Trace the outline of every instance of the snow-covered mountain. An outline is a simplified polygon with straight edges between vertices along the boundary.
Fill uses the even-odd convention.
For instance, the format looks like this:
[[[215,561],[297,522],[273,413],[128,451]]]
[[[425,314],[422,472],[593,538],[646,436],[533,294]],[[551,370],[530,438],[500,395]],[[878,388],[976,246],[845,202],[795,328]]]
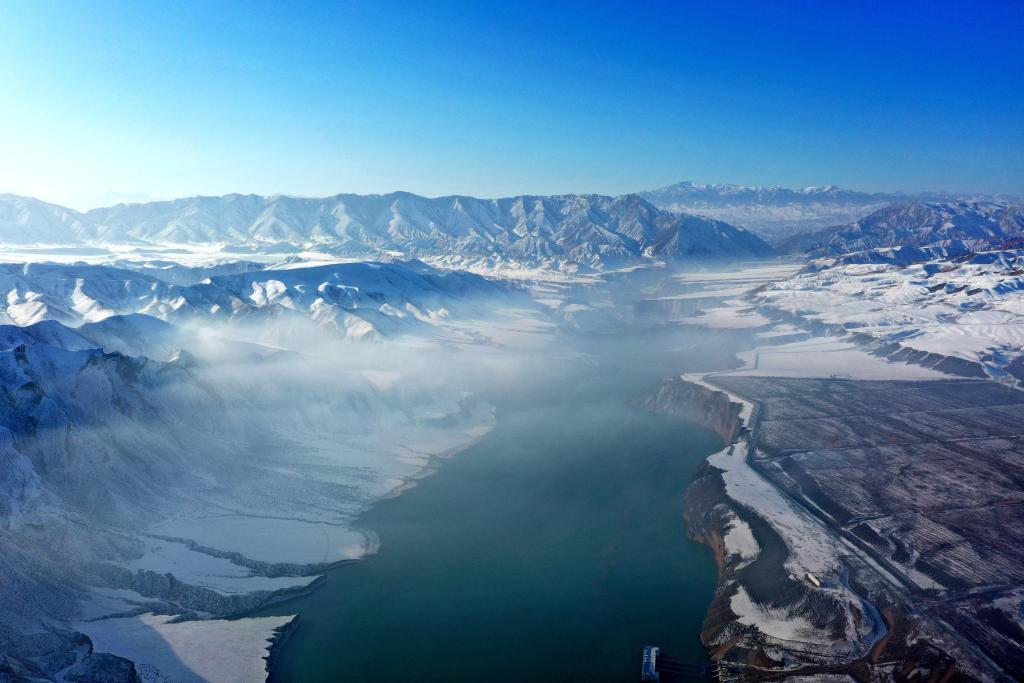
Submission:
[[[98,265],[74,264],[0,264],[0,322],[24,326],[51,320],[74,326],[110,320],[112,316],[139,314],[176,322],[241,323],[283,330],[287,321],[327,327],[347,338],[360,339],[407,334],[433,334],[465,320],[489,317],[495,303],[530,307],[529,299],[513,285],[458,271],[441,271],[419,262],[391,263],[354,262],[311,266],[307,264],[212,277],[192,286],[175,285],[143,272]],[[135,328],[123,337],[144,338],[153,331]],[[88,334],[84,326],[78,334]]]
[[[338,195],[326,198],[269,197],[246,195],[189,198],[142,204],[123,204],[79,214],[64,209],[68,230],[59,231],[48,210],[35,231],[32,214],[18,213],[18,230],[7,230],[0,238],[18,244],[47,242],[60,244],[145,242],[165,244],[274,245],[315,245],[340,254],[361,256],[395,252],[417,257],[455,256],[480,259],[497,258],[532,265],[601,267],[633,263],[650,259],[678,260],[711,258],[734,259],[764,256],[772,252],[761,239],[726,223],[661,211],[636,194],[614,197],[595,195],[523,196],[491,200],[460,196],[430,198],[400,192],[383,195]],[[7,197],[6,203],[20,206],[21,198]]]
[[[912,200],[943,202],[963,200],[1010,201],[1004,197],[976,197],[945,193],[920,193],[912,195],[897,193],[868,193],[844,189],[831,185],[793,189],[778,187],[750,187],[727,184],[698,184],[686,181],[640,194],[660,209],[703,215],[722,220],[747,229],[772,242],[796,235],[854,221],[890,203]]]
[[[931,203],[924,202],[901,202],[884,207],[853,223],[794,237],[779,244],[780,250],[796,253],[805,252],[812,256],[829,256],[874,249],[898,247],[930,247],[980,250],[1006,247],[1019,244],[1024,234],[1024,207],[990,202]]]
[[[0,194],[0,243],[11,244],[32,244],[39,243],[69,245],[92,241],[96,235],[96,228],[92,222],[79,212],[32,198],[9,194]]]
[[[792,189],[777,187],[750,187],[727,184],[698,184],[686,181],[655,190],[641,193],[644,198],[662,209],[708,216],[741,226],[770,241],[856,219],[886,204],[898,200],[897,195],[856,192],[832,186],[826,186]]]
[[[684,262],[696,260],[732,259],[772,255],[773,251],[758,237],[752,233],[735,227],[723,221],[687,214],[682,214],[670,223],[670,227],[651,236],[645,249],[646,253],[658,256],[669,262]]]
[[[68,327],[53,319],[47,319],[25,326],[8,324],[0,325],[0,349],[8,349],[23,345],[43,344],[72,351],[95,349],[138,356],[148,356],[161,359],[169,357],[181,347],[182,338],[175,326],[154,317],[142,314],[112,315],[101,321],[83,324],[76,328]]]

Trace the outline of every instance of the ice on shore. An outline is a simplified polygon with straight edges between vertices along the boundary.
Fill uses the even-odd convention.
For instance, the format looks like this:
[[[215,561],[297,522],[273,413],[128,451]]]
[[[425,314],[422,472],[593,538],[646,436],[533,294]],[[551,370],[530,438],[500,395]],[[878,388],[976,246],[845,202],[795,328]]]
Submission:
[[[151,531],[163,536],[188,539],[202,545],[224,551],[240,553],[253,560],[269,562],[286,562],[298,564],[314,564],[331,563],[362,557],[371,546],[370,540],[364,533],[343,525],[297,519],[278,519],[257,515],[225,514],[214,518],[181,516],[156,525]],[[186,566],[186,572],[191,575],[202,573],[196,566]]]
[[[223,594],[232,594],[302,588],[316,580],[318,576],[280,577],[267,577],[257,575],[247,568],[234,563],[227,559],[212,556],[190,549],[186,544],[153,539],[147,539],[148,545],[144,556],[125,563],[125,567],[132,571],[144,570],[160,573],[172,573],[178,580],[191,585],[209,588]]]
[[[289,623],[295,616],[249,618],[234,620],[220,619],[174,622],[173,617],[148,613],[136,616],[73,623],[75,629],[90,637],[96,651],[110,653],[132,660],[144,681],[158,683],[249,683],[266,679],[266,661],[275,631]]]

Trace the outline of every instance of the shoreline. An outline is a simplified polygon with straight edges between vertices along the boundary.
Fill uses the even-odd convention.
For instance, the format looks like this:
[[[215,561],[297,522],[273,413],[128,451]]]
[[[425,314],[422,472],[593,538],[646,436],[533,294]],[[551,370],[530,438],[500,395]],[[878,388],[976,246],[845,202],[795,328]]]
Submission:
[[[288,640],[298,631],[302,624],[302,618],[300,614],[296,614],[290,621],[275,630],[266,651],[265,662],[265,669],[266,675],[265,680],[269,680],[276,662],[280,657],[283,649]]]
[[[188,623],[199,629],[216,629],[215,638],[226,638],[234,649],[247,648],[251,656],[258,656],[264,675],[258,680],[268,680],[287,643],[302,623],[302,615],[270,616],[266,612],[294,600],[310,596],[324,587],[329,573],[361,561],[379,551],[380,541],[374,532],[352,524],[351,531],[364,537],[359,556],[324,562],[301,563],[252,559],[243,552],[224,550],[186,538],[152,533],[141,534],[154,540],[181,545],[191,552],[225,561],[248,570],[253,579],[309,576],[314,577],[308,583],[267,591],[255,590],[227,595],[224,599],[242,602],[237,610],[203,612],[200,608],[180,606],[178,611],[167,610],[172,603],[165,598],[155,610],[142,605],[127,612],[116,612],[70,620],[69,627],[82,633],[96,652],[107,652],[130,660],[140,674],[157,672],[174,678],[176,670],[184,666],[175,658],[167,659],[164,647],[156,644],[164,630],[179,639],[172,648],[183,647],[182,654],[198,652],[208,646],[201,643],[189,644],[169,625]],[[426,455],[420,468],[352,514],[351,521],[356,522],[377,504],[396,497],[414,488],[418,482],[438,471],[442,462],[477,444],[493,430],[496,422],[492,406],[486,420],[466,430],[467,438],[457,445]],[[140,573],[125,569],[121,578],[129,583],[118,587],[135,590],[133,582],[146,580],[161,581],[199,593],[212,591],[220,595],[215,589],[185,582],[170,574],[151,571]],[[255,624],[270,623],[285,617],[287,622],[261,630]],[[110,640],[111,634],[120,632],[124,635]]]
[[[680,381],[694,383],[723,395],[729,403],[742,405],[736,437],[722,449],[706,458],[704,469],[686,491],[686,508],[692,534],[715,551],[719,572],[715,596],[706,616],[702,639],[712,658],[725,666],[736,665],[749,672],[750,668],[787,674],[806,673],[823,665],[836,674],[847,666],[829,666],[827,660],[839,654],[842,659],[860,659],[859,648],[871,653],[886,631],[867,643],[858,642],[857,631],[837,642],[821,634],[824,628],[836,629],[838,623],[815,623],[815,614],[804,609],[814,593],[804,576],[823,576],[836,567],[816,564],[822,559],[812,553],[804,557],[795,554],[795,545],[785,537],[798,528],[807,542],[817,533],[817,542],[830,543],[828,530],[789,505],[772,481],[765,478],[749,459],[756,443],[761,404],[715,384],[713,376],[733,371],[681,375]],[[754,542],[754,550],[728,542],[729,535],[742,523]],[[830,584],[835,609],[843,599],[864,603],[864,599],[851,590]],[[783,662],[795,655],[808,660],[795,670]],[[779,523],[787,514],[795,515],[783,524]],[[775,506],[774,515],[766,512]]]
[[[707,458],[705,469],[686,490],[687,516],[693,538],[713,549],[720,570],[715,598],[707,614],[702,639],[713,660],[758,679],[814,675],[861,676],[890,669],[896,660],[925,661],[944,681],[956,671],[975,674],[983,680],[1002,680],[1003,670],[972,643],[921,602],[900,572],[891,570],[856,538],[848,538],[844,530],[831,527],[828,515],[800,500],[795,501],[765,469],[763,463],[750,460],[757,442],[761,404],[715,382],[714,375],[742,375],[742,371],[703,374],[697,377],[701,385],[714,387],[729,400],[745,404],[748,420],[733,443]],[[787,645],[785,638],[770,647],[744,650],[744,641],[750,634],[743,626],[755,627],[764,635],[780,623],[749,621],[735,610],[736,606],[756,607],[756,601],[736,599],[745,590],[744,559],[730,554],[726,538],[736,517],[752,525],[763,552],[765,532],[776,537],[784,554],[777,579],[797,579],[806,594],[841,589],[860,602],[862,619],[872,627],[861,647],[846,651],[845,655],[822,658],[823,653]],[[803,558],[793,559],[799,545],[785,539],[787,526],[793,521],[766,514],[734,490],[730,492],[728,478],[744,470],[757,479],[757,485],[773,491],[799,515],[811,522],[819,534],[830,543],[841,560],[839,573],[832,581],[825,573],[793,571]],[[870,380],[827,378],[838,383]],[[812,573],[825,585],[809,585]],[[683,375],[679,381],[691,381],[695,377]],[[794,621],[794,611],[790,608],[788,620]],[[969,383],[984,380],[960,379]],[[771,658],[773,652],[784,657]]]
[[[420,481],[438,472],[442,461],[452,459],[462,452],[476,445],[493,431],[497,420],[495,411],[492,411],[493,419],[482,433],[475,435],[473,439],[461,445],[429,456],[427,462],[422,469],[391,489],[384,495],[363,508],[354,517],[355,521],[381,502],[396,498],[413,489]],[[367,551],[358,558],[344,559],[322,567],[316,572],[320,575],[309,585],[294,589],[289,589],[288,593],[235,616],[235,618],[244,618],[297,598],[305,597],[319,590],[327,581],[327,573],[362,561],[378,552],[382,544],[374,532],[356,527],[353,528],[374,541],[367,546]],[[275,630],[275,636],[271,641],[267,649],[266,660],[266,676],[264,680],[271,680],[275,666],[288,642],[302,625],[302,614],[298,611],[291,621]]]
[[[403,503],[392,506],[396,514],[391,514],[391,508],[380,516],[374,516],[366,520],[386,536],[382,542],[393,549],[380,564],[374,563],[372,569],[370,563],[356,568],[355,574],[340,574],[328,576],[331,582],[322,597],[315,597],[293,604],[286,604],[278,614],[285,610],[299,613],[301,622],[299,628],[306,631],[292,641],[276,643],[274,647],[274,658],[269,668],[271,681],[281,680],[286,677],[309,676],[310,680],[329,680],[317,677],[327,671],[349,671],[348,666],[361,667],[360,663],[335,665],[327,661],[333,659],[361,662],[367,650],[363,649],[363,644],[370,641],[371,652],[376,652],[377,643],[385,642],[395,632],[386,630],[398,628],[399,623],[394,619],[411,616],[408,608],[398,607],[386,611],[390,616],[386,616],[383,622],[373,621],[357,635],[345,635],[345,622],[349,622],[351,608],[357,619],[361,619],[366,611],[363,605],[372,606],[377,600],[385,599],[390,590],[391,582],[409,572],[400,567],[406,567],[409,571],[416,572],[415,564],[410,565],[408,561],[412,554],[419,551],[415,541],[440,521],[452,531],[442,534],[444,544],[457,542],[456,537],[465,540],[477,539],[477,535],[465,536],[460,525],[453,526],[444,521],[450,519],[449,514],[460,515],[459,510],[472,510],[476,507],[466,508],[461,501],[456,505],[441,503],[448,510],[438,519],[420,516],[420,510],[433,509],[439,500],[449,500],[448,492],[454,490],[464,491],[469,482],[484,482],[479,478],[489,472],[495,473],[486,481],[493,481],[493,486],[505,488],[511,484],[502,475],[503,470],[509,468],[530,470],[534,467],[528,460],[523,463],[509,459],[505,451],[514,452],[524,449],[521,444],[531,444],[525,451],[538,454],[529,458],[536,463],[551,463],[538,472],[560,472],[559,476],[551,481],[561,481],[566,484],[577,479],[577,467],[594,456],[584,456],[584,450],[578,449],[574,460],[564,461],[560,458],[547,457],[548,451],[536,447],[542,441],[548,443],[546,436],[531,436],[535,431],[521,429],[522,424],[533,425],[539,419],[531,416],[549,413],[525,405],[522,410],[523,415],[530,416],[528,422],[523,423],[499,410],[503,424],[506,418],[512,419],[511,425],[515,425],[516,433],[525,436],[508,439],[508,443],[513,444],[490,456],[492,442],[487,442],[477,454],[489,456],[478,461],[472,453],[469,459],[480,464],[473,467],[468,479],[459,475],[459,471],[470,472],[462,469],[451,468],[452,478],[447,477],[448,468],[442,467],[440,474],[448,483],[440,484],[441,498],[434,496],[416,497],[424,503],[408,507]],[[654,437],[661,440],[657,447],[657,462],[673,467],[674,494],[666,491],[665,505],[674,507],[676,512],[658,517],[659,523],[664,519],[666,529],[669,525],[678,529],[678,522],[682,512],[682,497],[677,494],[686,484],[705,457],[722,446],[723,441],[715,437],[707,430],[697,430],[697,425],[683,430],[673,425],[673,421],[660,418],[658,422],[651,422],[652,418],[643,416],[647,411],[638,410],[623,396],[620,404],[637,418],[637,424],[645,425],[652,424],[665,425],[666,434],[684,435],[695,429],[700,435],[701,450],[692,452],[693,457],[687,459],[685,470],[673,465],[674,457],[672,444],[685,436]],[[683,538],[673,544],[681,547],[687,569],[692,564],[694,576],[700,579],[701,592],[686,599],[686,629],[683,639],[686,649],[679,650],[696,661],[704,660],[703,649],[700,645],[699,636],[702,615],[712,600],[715,582],[715,567],[711,555],[704,552],[703,548]],[[424,582],[416,580],[411,584],[402,583],[403,591],[416,590],[418,595],[440,595],[444,593],[436,589],[438,576],[443,587],[460,573],[448,571],[447,565],[456,570],[461,570],[463,564],[442,561],[443,570]],[[646,626],[678,636],[671,628],[666,629],[667,623],[674,622],[675,617],[660,614]],[[585,541],[588,553],[593,547],[598,559],[607,550],[600,550],[608,543],[602,528],[602,533],[597,540]],[[551,527],[553,535],[563,534],[567,525],[574,524],[576,518],[566,512],[565,521],[553,523]],[[414,528],[392,540],[393,522],[403,529],[407,527],[407,517],[410,521],[414,518],[422,519]],[[561,423],[574,410],[565,406],[556,418],[543,418],[543,424]],[[601,458],[611,458],[621,469],[630,467],[628,463],[623,463],[620,450],[616,449],[615,454],[601,452]],[[481,493],[467,496],[474,501],[486,502],[489,484],[473,487]],[[519,551],[511,550],[509,542],[503,542],[496,547],[494,557],[501,558],[506,553]],[[523,520],[523,503],[502,506]],[[576,565],[585,560],[591,567],[599,567],[601,563],[592,563],[587,556],[574,555]],[[622,487],[618,480],[614,482],[605,481],[603,485],[609,490],[620,491]],[[465,528],[468,533],[476,534],[482,524],[472,523]],[[634,432],[616,428],[619,438],[626,439]],[[521,500],[523,496],[509,489],[506,494],[511,500]],[[513,608],[505,618],[513,620],[522,617]],[[477,556],[489,550],[482,545],[470,555]],[[660,581],[679,584],[670,577],[678,575],[673,571],[669,578],[662,576]],[[451,598],[458,602],[460,588],[456,585]],[[541,587],[540,591],[530,589],[532,593],[543,596],[549,589]],[[467,603],[470,609],[474,609],[476,591]],[[689,594],[692,589],[688,582],[679,589]],[[524,483],[536,481],[529,474],[520,479]],[[611,634],[604,635],[620,641],[617,646],[620,650],[624,641]],[[632,661],[628,654],[623,657],[616,656],[616,661]],[[537,498],[540,494],[532,493],[525,496],[528,501]],[[332,641],[340,648],[335,654],[330,651]],[[599,406],[595,415],[607,415],[604,408]],[[550,499],[553,505],[552,509],[558,510],[557,498]],[[465,566],[476,567],[480,562],[473,560]],[[596,608],[603,612],[609,608],[614,613],[618,608],[613,606],[608,608]],[[322,657],[317,652],[323,652],[324,664],[314,663]],[[635,500],[627,494],[626,499],[631,507]],[[553,617],[552,624],[560,623],[562,617]],[[615,533],[623,533],[619,525],[611,530]],[[355,660],[344,651],[351,647]],[[621,511],[619,505],[612,505],[609,510]],[[595,399],[594,404],[604,407],[604,402]],[[638,631],[633,637],[643,637],[641,627]],[[439,671],[445,667],[442,663],[434,665]],[[483,653],[488,646],[483,643],[478,643],[484,648],[478,651]],[[486,618],[480,623],[486,626],[491,620]],[[504,463],[497,471],[494,466],[498,462]],[[621,512],[608,513],[617,519]],[[424,592],[424,587],[435,587],[433,594],[429,589]],[[509,570],[500,570],[498,575],[503,576]],[[416,600],[430,605],[430,599],[422,600]],[[474,638],[468,648],[478,644]],[[432,642],[435,638],[429,637],[423,642]],[[449,613],[443,610],[438,613],[442,616]],[[615,493],[615,500],[619,499],[620,493]],[[373,588],[376,583],[384,588]],[[398,631],[406,632],[403,625]],[[636,537],[634,533],[629,533],[630,538]],[[552,449],[562,448],[553,444]],[[603,472],[602,467],[594,472]],[[528,590],[527,585],[519,590]],[[559,451],[551,450],[551,455]],[[473,512],[470,517],[478,517]],[[344,605],[357,605],[352,608]],[[600,487],[592,490],[602,491]],[[603,476],[598,474],[598,481]],[[555,572],[554,577],[561,576]]]

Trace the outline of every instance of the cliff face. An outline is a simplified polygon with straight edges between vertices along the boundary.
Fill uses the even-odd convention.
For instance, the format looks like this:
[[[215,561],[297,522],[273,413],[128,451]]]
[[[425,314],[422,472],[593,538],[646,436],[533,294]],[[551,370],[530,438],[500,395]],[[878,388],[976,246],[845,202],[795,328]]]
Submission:
[[[645,409],[662,414],[676,415],[695,422],[715,432],[727,443],[733,442],[737,436],[742,425],[740,418],[741,405],[731,401],[725,392],[713,390],[702,385],[678,378],[662,382],[641,404]]]

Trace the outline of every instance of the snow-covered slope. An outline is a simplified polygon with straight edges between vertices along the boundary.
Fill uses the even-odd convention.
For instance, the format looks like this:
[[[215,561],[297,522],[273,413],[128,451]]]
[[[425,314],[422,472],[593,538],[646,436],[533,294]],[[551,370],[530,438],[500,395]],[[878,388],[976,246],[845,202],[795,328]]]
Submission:
[[[912,195],[896,193],[866,193],[839,188],[832,185],[792,189],[777,187],[748,187],[729,184],[700,184],[683,182],[640,194],[651,203],[666,210],[704,215],[744,227],[773,243],[791,236],[852,222],[891,203],[912,200],[946,202],[964,200],[1011,201],[1003,197],[968,197],[944,193],[923,193]]]
[[[350,339],[406,334],[421,334],[445,328],[461,320],[487,317],[493,304],[532,305],[517,287],[468,273],[437,270],[419,262],[385,263],[350,262],[311,266],[303,263],[271,269],[216,276],[191,286],[174,285],[143,272],[105,266],[80,264],[0,264],[0,322],[24,326],[52,319],[72,326],[108,320],[112,316],[138,313],[178,322],[239,322],[260,323],[282,329],[281,320],[307,321],[330,328]],[[139,338],[142,331],[136,330],[129,335]]]
[[[65,265],[42,263],[24,264],[0,264],[0,322],[24,326],[44,320],[55,320],[71,325],[98,321],[115,314],[139,312],[156,302],[175,300],[179,289],[154,278],[128,270],[83,264]]]
[[[901,202],[884,207],[849,225],[834,227],[789,239],[779,245],[781,250],[797,253],[806,252],[813,257],[830,256],[875,249],[903,246],[955,248],[975,250],[1010,247],[1019,244],[1024,234],[1024,210],[1021,206],[990,202],[931,203],[926,202]]]
[[[766,256],[770,254],[763,241],[752,233],[745,230],[739,230],[724,221],[684,214],[667,229],[652,237],[646,249],[648,253],[657,255],[670,262],[682,262],[733,258],[737,255],[754,256]]]
[[[70,328],[54,320],[43,320],[26,326],[0,325],[0,349],[8,349],[22,345],[43,344],[74,351],[93,349],[161,359],[166,358],[180,348],[181,337],[177,328],[157,318],[143,314],[112,315],[99,322],[86,323],[76,328]]]
[[[887,355],[949,365],[945,357],[969,362],[956,366],[963,371],[988,374],[1002,380],[1024,379],[1024,251],[1014,250],[971,254],[950,258],[920,249],[902,248],[819,262],[796,276],[774,283],[757,295],[758,304],[772,312],[794,316],[806,324],[821,324],[875,341],[874,349]],[[918,262],[910,263],[914,256],[924,257]]]
[[[0,194],[0,243],[9,244],[78,244],[93,240],[97,237],[94,223],[78,212],[56,205],[32,198],[8,194]]]
[[[15,242],[102,243],[144,242],[165,244],[292,245],[316,245],[339,254],[363,256],[395,251],[410,256],[455,256],[478,259],[499,258],[533,266],[600,267],[626,264],[656,258],[674,261],[695,258],[739,259],[767,255],[771,249],[758,238],[728,224],[661,211],[636,194],[616,197],[593,195],[521,196],[490,200],[461,196],[430,198],[398,192],[384,195],[340,195],[324,198],[268,197],[245,195],[188,198],[142,204],[124,204],[74,215],[77,227],[60,233],[56,228],[20,234]],[[31,216],[24,216],[19,225],[31,226]]]
[[[231,616],[274,598],[278,590],[308,586],[321,564],[356,557],[373,547],[374,539],[351,525],[357,512],[421,473],[433,458],[476,439],[492,422],[489,406],[437,383],[424,390],[400,376],[389,387],[348,370],[334,358],[279,353],[259,360],[228,355],[214,363],[182,354],[166,363],[92,349],[74,350],[83,337],[55,322],[22,329],[27,339],[0,354],[0,555],[0,674],[15,672],[14,680],[78,680],[135,681],[132,668],[91,654],[86,640],[68,629],[70,620],[151,612],[211,617]],[[265,641],[279,621],[252,634],[254,624],[213,619],[199,629],[215,632],[228,665],[262,672]],[[132,623],[160,643],[161,626]],[[249,643],[247,661],[232,658],[237,643]],[[161,647],[135,652],[143,663]],[[180,672],[173,668],[160,674],[173,681]]]

